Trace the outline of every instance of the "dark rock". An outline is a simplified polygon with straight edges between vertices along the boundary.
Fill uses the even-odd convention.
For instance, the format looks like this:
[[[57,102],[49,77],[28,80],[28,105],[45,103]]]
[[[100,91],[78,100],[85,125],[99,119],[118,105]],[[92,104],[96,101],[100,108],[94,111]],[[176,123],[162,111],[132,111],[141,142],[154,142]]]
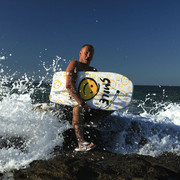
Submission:
[[[84,130],[84,137],[86,141],[91,142],[92,142],[97,145],[98,149],[103,149],[104,147],[100,133],[96,128],[94,128],[88,127],[90,128],[85,127]],[[64,140],[63,145],[63,151],[65,151],[65,152],[70,150],[74,150],[77,145],[77,140],[75,134],[74,129],[69,129],[63,133]]]
[[[14,137],[16,136],[8,137],[8,136],[6,137],[0,136],[0,149],[4,148],[8,148],[13,147],[17,149],[20,149],[21,151],[25,151],[24,146],[25,138],[21,137]]]
[[[14,178],[17,180],[23,179],[44,180],[67,180],[82,180],[86,179],[89,180],[122,179],[162,179],[164,180],[169,179],[178,180],[180,173],[180,157],[173,154],[168,153],[158,157],[154,158],[149,156],[145,156],[134,154],[129,155],[115,154],[106,151],[94,150],[89,152],[81,153],[76,153],[72,152],[65,155],[59,155],[50,160],[46,161],[41,160],[32,162],[29,168],[17,171],[14,172]]]

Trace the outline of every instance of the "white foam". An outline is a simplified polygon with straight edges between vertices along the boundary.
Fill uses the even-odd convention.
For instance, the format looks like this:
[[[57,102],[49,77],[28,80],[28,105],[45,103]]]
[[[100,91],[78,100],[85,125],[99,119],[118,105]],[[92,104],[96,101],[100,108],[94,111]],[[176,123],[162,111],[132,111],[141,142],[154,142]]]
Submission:
[[[34,76],[28,77],[28,72],[23,75],[18,79],[14,81],[16,73],[8,74],[11,70],[6,66],[5,68],[3,65],[4,61],[1,61],[0,68],[0,122],[1,126],[0,131],[0,172],[11,171],[9,170],[17,169],[28,166],[33,160],[43,159],[51,157],[51,153],[56,145],[62,146],[63,140],[62,133],[67,129],[71,127],[68,122],[59,121],[51,112],[44,112],[34,111],[30,96],[34,92],[33,83],[35,80]],[[45,81],[52,81],[52,76],[55,71],[59,71],[61,69],[62,65],[58,63],[61,59],[61,63],[65,61],[58,56],[52,61],[52,65],[49,65],[43,62],[39,70],[40,73],[44,69],[45,71],[43,76],[41,73],[39,84],[36,88],[40,88],[40,85]],[[4,60],[6,59],[5,55],[6,53],[2,47],[1,53],[0,60]],[[41,53],[41,57],[45,57],[44,52]],[[8,53],[9,57],[13,57],[11,53]],[[38,76],[38,73],[37,71],[34,75]],[[9,84],[13,84],[10,88]],[[30,85],[33,88],[29,89]],[[47,51],[47,48],[44,50]]]
[[[0,172],[9,171],[13,169],[18,169],[28,165],[28,164],[34,160],[48,158],[50,157],[50,153],[52,152],[54,147],[57,145],[61,146],[63,141],[62,132],[70,127],[69,123],[66,122],[60,123],[57,118],[50,113],[45,112],[33,111],[33,107],[31,103],[31,99],[29,94],[20,94],[22,95],[13,94],[13,95],[2,98],[4,99],[0,103],[0,122],[1,126],[0,131],[0,136],[4,138],[8,144],[8,139],[13,138],[22,138],[23,142],[23,149],[14,146],[10,147],[11,146],[0,149]]]
[[[168,122],[174,124],[178,126],[180,126],[180,105],[175,103],[171,103],[169,104],[164,108],[166,109],[160,112],[159,113],[157,117],[162,121],[165,121],[166,123]]]
[[[121,127],[116,134],[110,150],[117,153],[136,153],[144,155],[158,156],[164,152],[170,152],[180,154],[180,105],[175,103],[170,103],[163,106],[165,107],[154,114],[151,114],[146,111],[138,115],[129,114],[128,112],[117,112],[113,114],[118,118],[118,123],[120,123]],[[144,138],[146,142],[143,145],[142,138]]]

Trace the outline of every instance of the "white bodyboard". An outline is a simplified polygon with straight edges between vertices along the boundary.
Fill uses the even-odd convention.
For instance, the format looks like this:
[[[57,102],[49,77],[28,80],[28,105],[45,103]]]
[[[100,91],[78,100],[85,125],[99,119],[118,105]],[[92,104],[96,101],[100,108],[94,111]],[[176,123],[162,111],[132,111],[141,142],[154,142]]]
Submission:
[[[88,71],[84,72],[78,72],[78,76],[76,82],[76,89],[84,100],[90,107],[94,109],[113,110],[118,110],[127,107],[131,101],[133,93],[133,85],[131,81],[126,77],[122,75],[116,73],[100,72],[95,72]],[[51,90],[50,95],[50,101],[55,103],[67,105],[72,106],[76,106],[77,102],[70,96],[66,88],[66,72],[56,72],[53,77],[53,81]]]

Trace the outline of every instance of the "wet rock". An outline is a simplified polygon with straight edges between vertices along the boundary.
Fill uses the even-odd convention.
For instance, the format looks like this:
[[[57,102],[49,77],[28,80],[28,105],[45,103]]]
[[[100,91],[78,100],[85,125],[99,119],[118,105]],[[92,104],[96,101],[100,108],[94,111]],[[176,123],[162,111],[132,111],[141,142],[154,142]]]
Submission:
[[[162,180],[178,180],[180,176],[180,156],[170,153],[165,153],[157,157],[146,156],[135,154],[116,154],[106,151],[104,147],[104,143],[106,143],[101,140],[103,139],[98,129],[92,127],[84,129],[85,137],[87,141],[95,143],[98,147],[88,152],[75,152],[73,151],[77,144],[77,143],[73,129],[69,129],[63,133],[64,140],[63,147],[56,147],[53,152],[54,156],[51,160],[39,160],[32,162],[28,168],[14,171],[14,180],[24,180],[22,179],[30,180]],[[127,144],[131,144],[133,139],[134,133],[139,140],[139,145],[146,144],[146,140],[141,132],[141,125],[133,121],[129,130],[130,135],[126,137]]]
[[[0,136],[0,149],[4,148],[8,148],[13,147],[17,149],[19,149],[23,151],[25,151],[24,146],[25,138],[21,137],[17,137],[13,136],[11,137],[7,136],[7,137]]]
[[[23,179],[44,180],[67,180],[85,180],[83,179],[92,180],[119,179],[164,179],[162,180],[171,179],[178,180],[180,173],[180,157],[173,154],[164,154],[161,156],[154,158],[149,156],[145,156],[134,154],[129,155],[115,154],[106,151],[94,150],[89,152],[79,153],[72,152],[65,155],[59,155],[48,161],[42,160],[31,163],[29,168],[20,170],[14,172],[14,178],[17,180]]]
[[[64,140],[63,147],[56,147],[54,151],[54,157],[49,160],[40,160],[32,162],[28,168],[14,171],[14,179],[17,180],[27,179],[28,180],[94,180],[136,180],[157,180],[161,179],[165,180],[167,179],[178,180],[180,175],[180,156],[170,153],[165,153],[158,157],[145,156],[136,154],[125,154],[127,155],[120,154],[116,154],[106,151],[104,147],[101,139],[101,135],[97,129],[91,127],[89,128],[85,128],[85,136],[86,140],[94,142],[98,147],[88,152],[75,152],[73,151],[77,144],[73,128],[63,132]]]
[[[103,149],[104,147],[101,136],[100,132],[95,128],[89,127],[85,127],[84,130],[84,137],[86,141],[91,142],[92,142],[97,145],[98,149]],[[64,140],[63,144],[63,148],[62,148],[64,152],[71,150],[74,150],[77,146],[77,140],[75,134],[74,129],[69,129],[63,133]]]

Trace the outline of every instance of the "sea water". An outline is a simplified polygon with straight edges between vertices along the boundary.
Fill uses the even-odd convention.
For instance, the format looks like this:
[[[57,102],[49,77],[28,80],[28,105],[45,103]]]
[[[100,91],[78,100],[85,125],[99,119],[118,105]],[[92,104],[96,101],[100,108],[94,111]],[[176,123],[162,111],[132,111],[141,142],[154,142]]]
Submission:
[[[43,77],[41,74],[40,80],[35,82],[34,76],[28,77],[26,73],[21,76],[17,79],[16,77],[16,73],[10,73],[8,66],[4,66],[2,61],[0,61],[0,129],[0,171],[1,173],[10,171],[16,169],[27,167],[32,161],[40,159],[47,159],[51,158],[54,147],[58,146],[62,146],[63,140],[62,133],[66,130],[71,127],[68,121],[62,121],[54,115],[51,111],[47,111],[41,112],[37,110],[33,110],[35,106],[39,103],[44,103],[49,102],[49,90],[50,90],[48,85],[44,86],[43,81],[46,79],[48,83],[48,76],[50,69],[54,74],[54,67],[56,70],[58,66],[57,62],[62,58],[57,57],[53,61],[51,66],[48,69],[43,62],[42,66],[46,72]],[[51,77],[49,80],[53,78]]]
[[[49,104],[49,96],[52,78],[54,72],[59,71],[63,60],[59,57],[56,57],[52,62],[51,66],[47,67],[45,63],[42,63],[42,67],[45,71],[45,74],[40,76],[40,79],[36,82],[34,77],[24,74],[17,79],[14,72],[9,72],[7,67],[4,66],[2,61],[0,61],[0,133],[0,171],[1,173],[21,168],[27,167],[32,161],[42,159],[50,159],[53,155],[53,151],[56,146],[62,146],[63,140],[62,133],[69,128],[71,128],[71,126],[67,120],[60,116],[56,117],[51,111],[45,111],[41,112],[33,108],[39,104]],[[180,87],[160,86],[134,86],[134,95],[131,103],[128,108],[115,112],[107,118],[98,122],[97,123],[107,150],[116,153],[128,154],[135,153],[143,155],[157,156],[165,152],[171,152],[180,155]]]
[[[108,149],[113,152],[126,154],[135,153],[144,155],[157,156],[165,152],[171,152],[180,155],[180,91],[180,87],[156,86],[135,86],[134,96],[131,104],[126,110],[122,110],[114,113],[111,118],[112,122],[110,123],[109,127],[102,128],[102,132],[112,140],[109,145]],[[107,122],[111,121],[108,117]],[[107,134],[110,130],[112,132]]]

